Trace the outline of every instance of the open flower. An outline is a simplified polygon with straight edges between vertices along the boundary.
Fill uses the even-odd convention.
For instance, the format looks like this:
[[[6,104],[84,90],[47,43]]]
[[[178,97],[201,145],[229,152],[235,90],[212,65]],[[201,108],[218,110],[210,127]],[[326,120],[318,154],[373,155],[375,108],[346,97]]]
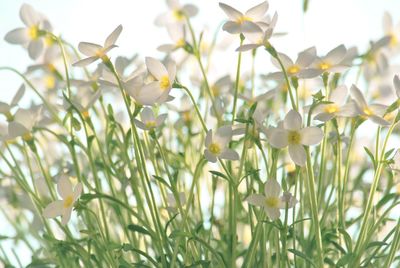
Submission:
[[[237,51],[246,51],[255,49],[262,46],[265,46],[272,35],[278,18],[277,13],[275,13],[267,29],[254,32],[250,32],[244,33],[244,37],[245,36],[247,40],[250,40],[250,43],[239,46],[236,50]]]
[[[147,107],[144,107],[140,115],[142,121],[140,121],[136,119],[134,119],[136,126],[144,130],[151,130],[160,126],[165,120],[167,116],[167,114],[162,114],[156,117],[155,116],[151,108]]]
[[[195,5],[189,4],[181,5],[178,0],[167,0],[167,4],[169,9],[167,12],[161,14],[156,18],[155,23],[158,26],[166,26],[172,24],[180,24],[182,25],[185,21],[185,17],[193,17],[198,14],[198,9]]]
[[[286,207],[291,208],[298,202],[290,193],[285,193],[280,197],[281,188],[278,182],[274,179],[268,179],[264,187],[264,194],[253,194],[249,196],[246,200],[249,204],[263,207],[268,216],[272,220],[277,220],[280,216],[280,209],[285,209]]]
[[[176,69],[176,64],[170,61],[166,66],[162,63],[156,59],[150,57],[146,57],[145,61],[147,68],[149,72],[155,80],[149,83],[144,85],[137,94],[137,99],[138,97],[140,103],[144,105],[153,105],[156,103],[163,103],[173,98],[169,94],[172,88],[175,79]]]
[[[351,90],[350,88],[351,94],[357,104],[357,107],[361,116],[367,119],[369,119],[373,122],[382,126],[386,126],[391,124],[390,123],[382,117],[388,107],[386,105],[378,104],[367,104],[367,103],[361,91],[354,85],[352,85]]]
[[[29,55],[33,59],[37,59],[43,51],[44,45],[43,36],[46,35],[40,31],[49,30],[51,27],[49,23],[42,14],[33,9],[33,7],[28,4],[23,4],[20,9],[20,18],[26,27],[22,28],[18,28],[11,31],[7,33],[4,39],[8,42],[12,44],[19,44],[23,46],[27,46]]]
[[[295,110],[291,110],[285,117],[282,125],[284,126],[270,129],[269,135],[269,141],[272,146],[280,149],[288,147],[290,156],[294,163],[300,166],[304,166],[306,162],[306,152],[303,145],[309,146],[318,144],[322,139],[324,135],[322,130],[317,127],[308,127],[302,128],[302,118],[300,114]]]
[[[349,67],[350,66],[343,65],[342,62],[345,57],[347,53],[347,49],[344,45],[340,45],[328,52],[326,56],[321,57],[317,57],[311,67],[320,71],[320,73],[340,73],[348,69]]]
[[[333,103],[326,104],[322,104],[316,107],[314,111],[317,115],[313,119],[319,120],[325,122],[330,120],[335,117],[354,117],[358,115],[358,110],[356,104],[352,101],[346,104],[345,103],[347,98],[348,92],[347,87],[343,85],[338,87],[332,91],[328,99],[328,101]]]
[[[25,92],[25,86],[24,84],[20,86],[20,87],[16,94],[14,96],[10,104],[4,102],[0,102],[0,113],[4,115],[7,119],[7,121],[12,121],[14,117],[13,116],[11,113],[11,109],[16,106],[17,106],[19,101],[20,101],[23,96]]]
[[[383,30],[385,34],[385,35],[390,37],[389,47],[392,48],[397,48],[400,42],[400,24],[399,22],[396,26],[393,22],[392,16],[387,12],[385,12],[383,18]]]
[[[74,204],[81,194],[82,190],[82,184],[80,183],[77,184],[74,189],[72,184],[67,175],[64,176],[62,176],[57,184],[57,191],[60,196],[63,200],[58,200],[50,203],[43,211],[43,216],[46,218],[54,218],[60,216],[62,216],[61,224],[65,225],[69,222]]]
[[[232,126],[221,126],[216,132],[214,136],[211,129],[208,131],[206,136],[205,143],[206,148],[204,152],[205,157],[208,161],[212,162],[216,162],[218,158],[223,159],[234,160],[238,160],[239,156],[237,152],[232,149],[228,148],[228,145],[232,138]]]
[[[91,88],[87,87],[83,87],[78,91],[77,96],[74,96],[71,100],[72,104],[76,107],[85,119],[89,118],[89,110],[93,107],[95,103],[100,97],[102,93],[101,89],[98,89],[98,90],[94,92]],[[70,108],[70,104],[66,99],[62,100],[64,101],[63,105],[66,110]]]
[[[247,10],[244,14],[241,12],[228,5],[223,3],[219,3],[220,8],[225,12],[229,19],[223,26],[223,30],[228,32],[232,34],[244,33],[249,32],[257,32],[262,31],[261,27],[269,26],[265,21],[265,14],[267,11],[269,6],[267,1],[265,1]]]
[[[29,109],[25,109],[19,108],[13,117],[13,120],[9,123],[8,128],[8,134],[5,140],[10,140],[14,139],[19,136],[23,138],[23,140],[27,141],[31,141],[33,137],[32,136],[32,130],[33,128],[39,120],[42,110],[42,106],[35,106]]]
[[[186,43],[185,34],[185,29],[183,25],[181,25],[171,24],[167,26],[167,30],[170,37],[173,42],[172,44],[164,44],[156,48],[160,51],[164,52],[169,53],[179,48],[180,48],[184,47]]]
[[[308,68],[316,59],[316,51],[315,47],[311,47],[299,53],[297,58],[295,62],[289,58],[290,57],[283,53],[277,53],[285,69],[286,73],[289,77],[308,78],[312,78],[317,76],[321,73],[318,69]],[[268,75],[267,78],[273,79],[277,80],[284,79],[284,73],[281,71],[275,72]],[[281,69],[279,62],[274,58],[270,59],[276,68]]]
[[[94,62],[100,58],[103,62],[107,62],[110,60],[106,54],[112,49],[116,47],[115,43],[117,40],[122,30],[122,25],[119,25],[106,39],[103,46],[97,44],[86,42],[80,42],[78,46],[79,51],[88,57],[74,63],[73,66],[77,66],[82,67],[86,66]]]

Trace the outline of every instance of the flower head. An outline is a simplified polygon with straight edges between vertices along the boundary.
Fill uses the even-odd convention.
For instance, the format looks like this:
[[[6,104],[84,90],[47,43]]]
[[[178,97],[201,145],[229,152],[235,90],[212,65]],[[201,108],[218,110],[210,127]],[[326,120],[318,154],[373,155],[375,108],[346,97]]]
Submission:
[[[223,3],[219,3],[220,8],[225,12],[229,19],[223,26],[223,30],[228,32],[232,34],[244,33],[253,32],[258,32],[262,31],[262,27],[268,26],[265,20],[265,14],[267,11],[269,6],[267,1],[265,1],[251,8],[244,13],[243,13],[228,5]]]
[[[303,146],[315,145],[319,143],[322,139],[324,135],[322,130],[317,127],[308,127],[302,128],[302,118],[300,114],[295,110],[291,110],[285,117],[282,127],[271,128],[268,136],[271,146],[281,149],[282,148],[288,147],[290,157],[296,164],[300,166],[304,166],[306,162],[306,152]]]
[[[140,121],[136,119],[134,119],[136,126],[144,130],[151,130],[158,127],[163,124],[167,116],[167,114],[162,114],[156,117],[155,116],[151,108],[147,107],[144,107],[140,115],[142,121]]]
[[[321,57],[317,57],[311,67],[320,71],[320,73],[340,73],[344,71],[349,68],[349,66],[343,65],[342,62],[345,57],[347,53],[347,49],[344,45],[340,45],[328,52],[325,56]]]
[[[62,215],[62,219],[61,223],[65,225],[69,222],[71,215],[73,207],[75,203],[81,194],[82,190],[82,185],[83,184],[79,183],[73,188],[72,184],[69,178],[65,175],[66,176],[62,176],[57,184],[57,191],[60,196],[63,200],[58,200],[50,203],[43,211],[43,216],[46,218],[54,218]]]
[[[206,148],[204,154],[207,160],[211,162],[216,162],[218,158],[223,159],[234,160],[238,160],[239,156],[236,151],[227,147],[232,138],[232,126],[221,126],[216,132],[214,136],[211,129],[208,131],[206,136],[205,143]]]
[[[181,25],[185,23],[185,21],[186,17],[190,18],[196,16],[198,12],[198,8],[194,5],[190,4],[181,5],[178,0],[167,0],[167,4],[169,9],[167,12],[161,14],[156,18],[155,23],[158,26],[167,26],[173,24],[177,24]]]
[[[278,182],[274,179],[268,179],[264,187],[264,194],[253,194],[249,196],[246,200],[249,204],[263,207],[268,216],[272,220],[277,220],[280,216],[280,209],[285,209],[286,207],[291,208],[298,202],[290,193],[285,193],[280,197],[281,188]]]
[[[119,25],[106,39],[103,46],[97,44],[86,42],[80,42],[78,46],[79,51],[88,57],[74,63],[73,66],[83,67],[92,63],[99,59],[100,59],[104,62],[108,62],[110,60],[106,54],[112,49],[116,47],[115,44],[122,30],[122,25]]]

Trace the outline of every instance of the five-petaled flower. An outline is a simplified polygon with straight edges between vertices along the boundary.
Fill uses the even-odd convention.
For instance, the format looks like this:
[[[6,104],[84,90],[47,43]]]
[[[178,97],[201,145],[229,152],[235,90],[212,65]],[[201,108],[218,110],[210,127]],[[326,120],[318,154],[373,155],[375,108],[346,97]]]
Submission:
[[[61,223],[65,225],[69,222],[71,215],[73,207],[75,203],[81,194],[82,190],[82,184],[78,183],[74,188],[70,180],[66,174],[60,178],[57,184],[57,191],[60,196],[63,200],[58,200],[50,203],[43,211],[43,216],[46,218],[54,218],[62,215],[62,219]]]
[[[205,143],[206,148],[204,152],[205,157],[208,161],[212,162],[216,162],[218,158],[223,159],[234,160],[238,160],[239,156],[237,152],[232,149],[228,148],[228,145],[232,138],[232,126],[221,126],[216,132],[214,136],[211,129],[208,131],[206,136]]]
[[[151,130],[158,127],[163,124],[167,116],[167,114],[162,114],[156,117],[155,116],[151,108],[148,107],[144,107],[140,115],[142,121],[140,121],[136,119],[134,119],[136,126],[144,130]]]

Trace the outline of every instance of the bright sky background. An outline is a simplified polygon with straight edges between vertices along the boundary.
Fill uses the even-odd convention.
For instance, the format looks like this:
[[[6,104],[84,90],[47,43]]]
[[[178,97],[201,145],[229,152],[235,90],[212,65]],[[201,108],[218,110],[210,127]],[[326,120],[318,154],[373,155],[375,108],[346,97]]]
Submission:
[[[155,16],[167,9],[163,0],[70,0],[66,1],[44,0],[0,0],[0,66],[10,66],[22,71],[32,62],[25,51],[19,46],[6,43],[3,38],[8,31],[23,25],[18,16],[20,6],[24,3],[29,3],[36,9],[47,15],[53,25],[56,34],[62,34],[63,38],[76,46],[81,41],[89,41],[97,43],[102,43],[107,35],[118,25],[122,24],[124,29],[118,41],[119,47],[115,53],[128,56],[138,53],[142,56],[160,56],[156,49],[160,44],[169,43],[170,39],[163,28],[156,27],[153,23]],[[382,16],[385,10],[391,12],[395,23],[400,20],[400,0],[310,0],[308,12],[304,15],[302,11],[303,0],[269,0],[270,6],[269,15],[276,11],[279,15],[277,31],[290,33],[273,41],[278,50],[293,56],[298,52],[308,47],[315,45],[320,53],[324,53],[342,43],[349,47],[354,45],[359,47],[363,52],[370,40],[376,40],[382,36]],[[205,20],[211,29],[215,29],[226,16],[218,6],[218,0],[199,0],[197,1],[181,1],[193,3],[199,7],[200,12],[193,22],[198,33]],[[9,101],[21,84],[21,80],[8,72],[0,72],[0,101]],[[228,0],[224,2],[243,11],[262,1],[258,0]],[[232,58],[235,54],[233,46],[232,51],[227,51],[226,55]],[[225,63],[223,68],[230,67]]]

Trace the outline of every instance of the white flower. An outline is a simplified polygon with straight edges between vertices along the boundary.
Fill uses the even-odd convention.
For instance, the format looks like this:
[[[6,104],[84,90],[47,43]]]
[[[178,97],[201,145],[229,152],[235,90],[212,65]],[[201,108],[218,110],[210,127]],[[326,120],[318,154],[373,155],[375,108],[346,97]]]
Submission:
[[[290,57],[282,53],[278,53],[278,58],[282,61],[282,65],[284,66],[286,73],[289,77],[307,78],[311,78],[316,77],[320,74],[320,70],[313,68],[307,68],[317,59],[315,47],[311,47],[299,53],[297,58],[294,63],[290,58]],[[267,78],[278,80],[279,79],[284,79],[284,73],[281,71],[278,72],[275,72],[268,75],[267,74]],[[272,63],[279,69],[281,69],[279,62],[275,58],[271,58]]]
[[[382,116],[385,112],[388,107],[384,105],[380,104],[367,104],[367,103],[361,91],[354,85],[352,85],[351,90],[350,88],[351,94],[357,104],[357,107],[361,116],[372,121],[377,124],[384,126],[390,125],[390,122],[389,122],[382,118]]]
[[[358,115],[358,110],[356,104],[352,101],[346,104],[345,103],[347,98],[348,92],[347,87],[343,85],[338,87],[332,91],[328,99],[328,101],[333,103],[326,104],[322,104],[316,107],[314,111],[317,115],[313,119],[319,120],[325,122],[330,120],[335,117],[354,117]]]
[[[161,14],[156,18],[155,23],[158,26],[166,26],[172,24],[180,24],[182,25],[185,21],[185,17],[194,17],[198,12],[198,8],[195,6],[191,4],[186,4],[182,6],[179,2],[178,0],[167,0],[167,5],[170,10],[166,12]]]
[[[313,64],[312,63],[311,67],[317,69],[322,73],[340,73],[344,71],[349,68],[349,66],[343,65],[342,62],[345,57],[347,53],[347,50],[344,45],[339,45],[339,46],[335,48],[328,52],[326,56],[322,57],[317,57]]]
[[[57,191],[60,196],[63,200],[58,200],[50,203],[43,211],[43,216],[46,218],[54,218],[62,215],[62,219],[61,224],[65,225],[69,222],[74,204],[77,200],[81,194],[82,190],[82,184],[80,183],[77,184],[74,189],[67,175],[62,176],[57,184]]]
[[[271,129],[268,136],[271,146],[281,149],[287,147],[288,147],[290,156],[294,163],[300,166],[304,166],[306,162],[306,152],[303,145],[309,146],[318,144],[322,139],[324,135],[323,131],[317,127],[308,127],[302,128],[302,118],[300,114],[295,110],[291,110],[285,117],[283,122],[283,126],[281,127]]]
[[[89,118],[89,109],[92,108],[95,103],[100,97],[102,93],[101,89],[96,90],[98,91],[93,92],[92,88],[85,88],[85,87],[79,89],[77,96],[74,96],[74,97],[71,101],[73,105],[77,108],[84,118]],[[63,105],[66,110],[70,108],[70,103],[65,99],[62,100],[64,101]]]
[[[20,101],[23,96],[25,92],[25,86],[26,85],[22,84],[17,92],[14,96],[10,104],[4,102],[0,102],[0,113],[6,116],[7,120],[8,121],[12,121],[14,117],[13,116],[11,113],[11,109],[16,106],[17,106],[19,101]]]
[[[39,57],[44,47],[43,36],[45,35],[40,31],[47,30],[51,27],[49,23],[42,14],[33,9],[33,7],[27,4],[23,4],[20,9],[20,18],[26,27],[24,28],[18,28],[11,31],[7,33],[4,39],[8,42],[12,44],[19,44],[23,46],[27,46],[29,55],[33,60]]]
[[[383,18],[383,30],[385,34],[385,35],[390,37],[390,41],[389,46],[392,48],[394,48],[398,46],[400,41],[400,22],[396,25],[394,25],[392,17],[389,12],[385,12]]]
[[[136,126],[144,130],[151,130],[158,127],[163,124],[167,116],[167,114],[162,114],[156,117],[155,116],[151,108],[148,107],[144,107],[140,115],[142,121],[140,121],[136,119],[134,119]]]
[[[400,99],[400,80],[399,75],[395,75],[393,79],[393,82],[395,89],[397,97]]]
[[[247,10],[244,14],[241,12],[228,5],[223,3],[219,3],[220,8],[225,12],[229,19],[223,26],[223,30],[228,32],[232,34],[244,33],[249,32],[258,32],[262,31],[261,27],[267,27],[268,25],[265,20],[265,14],[267,11],[269,6],[267,1],[265,1]]]
[[[265,46],[272,35],[277,21],[278,16],[277,13],[275,13],[267,29],[254,32],[247,32],[243,33],[246,39],[250,41],[250,43],[239,46],[236,50],[237,51],[246,51],[255,49],[261,46]]]
[[[253,194],[249,196],[246,200],[249,204],[257,206],[262,206],[270,219],[275,220],[279,219],[280,215],[280,209],[285,209],[286,207],[291,208],[298,202],[290,193],[285,193],[280,197],[281,188],[278,182],[274,179],[268,179],[264,186],[264,194]]]
[[[239,156],[235,150],[228,148],[229,143],[232,138],[232,126],[221,126],[216,132],[214,136],[211,129],[208,131],[206,136],[205,143],[206,148],[204,152],[205,157],[208,161],[212,162],[216,162],[218,158],[223,159],[234,160],[238,160]]]
[[[183,25],[175,24],[171,24],[167,26],[167,30],[169,35],[173,42],[172,44],[166,44],[162,45],[157,48],[160,51],[164,52],[169,53],[179,48],[180,48],[184,47],[186,43],[185,34],[185,29]]]
[[[169,61],[166,68],[163,63],[162,63],[156,59],[150,57],[146,57],[145,61],[147,68],[149,72],[155,80],[145,85],[135,94],[138,102],[144,105],[153,105],[156,103],[163,103],[170,100],[172,98],[169,94],[172,88],[175,78],[176,70],[176,66],[174,62]]]
[[[103,46],[97,44],[86,42],[80,42],[78,46],[79,51],[88,57],[74,63],[73,66],[83,67],[92,63],[99,59],[100,59],[104,62],[108,62],[109,60],[108,56],[105,54],[117,46],[115,44],[122,30],[122,25],[119,25],[106,39]]]
[[[8,134],[5,140],[11,140],[15,138],[20,136],[26,141],[32,140],[32,130],[35,125],[38,121],[42,110],[42,106],[35,106],[29,109],[21,109],[23,108],[18,109],[14,116],[13,120],[8,125]]]

